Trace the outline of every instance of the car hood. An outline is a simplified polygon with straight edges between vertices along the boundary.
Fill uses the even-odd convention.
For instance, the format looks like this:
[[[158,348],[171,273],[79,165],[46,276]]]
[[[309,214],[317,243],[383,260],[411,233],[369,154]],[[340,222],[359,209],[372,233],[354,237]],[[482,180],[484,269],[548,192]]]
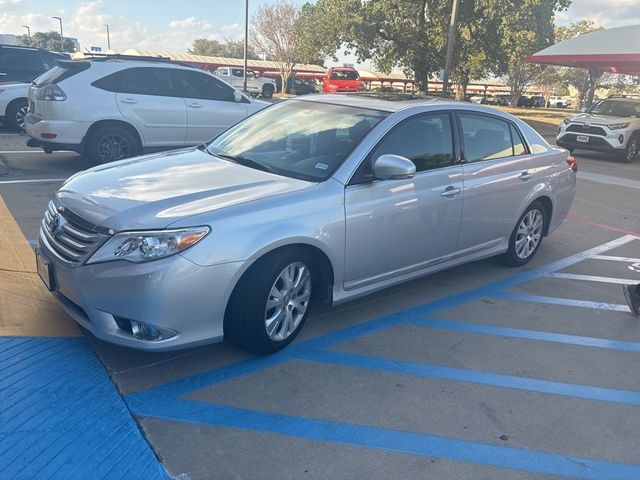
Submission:
[[[59,200],[73,212],[91,223],[118,231],[136,229],[163,228],[184,218],[259,199],[311,187],[313,183],[273,174],[247,167],[213,156],[197,147],[165,153],[140,157],[93,168],[71,177],[56,194]]]
[[[18,91],[18,92],[22,91],[26,92],[29,90],[30,84],[28,83],[19,83],[7,82],[5,83],[0,83],[0,92],[7,91],[15,92]]]
[[[617,124],[624,123],[632,121],[632,119],[625,117],[620,117],[603,115],[588,113],[580,113],[570,117],[571,122],[596,124],[600,125]]]

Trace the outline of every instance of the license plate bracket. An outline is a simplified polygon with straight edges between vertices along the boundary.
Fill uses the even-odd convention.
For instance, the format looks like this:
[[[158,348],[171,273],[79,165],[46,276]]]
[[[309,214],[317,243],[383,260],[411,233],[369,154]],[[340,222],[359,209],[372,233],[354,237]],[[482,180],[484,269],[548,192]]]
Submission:
[[[583,135],[579,135],[576,137],[576,141],[582,143],[588,143],[589,139],[589,136]]]
[[[36,266],[37,272],[46,287],[50,291],[55,291],[55,281],[53,265],[48,259],[41,251],[40,249],[36,249],[35,253],[36,255]]]

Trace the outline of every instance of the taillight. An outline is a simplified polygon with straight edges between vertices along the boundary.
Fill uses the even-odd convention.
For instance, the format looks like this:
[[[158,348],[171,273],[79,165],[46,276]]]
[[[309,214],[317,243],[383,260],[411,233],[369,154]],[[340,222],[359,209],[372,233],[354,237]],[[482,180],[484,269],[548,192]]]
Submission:
[[[574,173],[577,173],[578,169],[577,160],[572,156],[568,156],[566,160],[569,166]]]
[[[50,84],[36,90],[36,99],[46,101],[63,101],[67,99],[66,94],[61,90],[59,86],[55,84]]]

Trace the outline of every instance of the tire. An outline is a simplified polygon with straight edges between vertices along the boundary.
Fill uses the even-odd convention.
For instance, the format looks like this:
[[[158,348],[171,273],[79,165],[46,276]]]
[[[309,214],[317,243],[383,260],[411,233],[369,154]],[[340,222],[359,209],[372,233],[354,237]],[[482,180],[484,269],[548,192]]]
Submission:
[[[5,116],[6,124],[10,129],[19,132],[24,130],[24,119],[27,114],[28,104],[27,99],[18,99],[9,104],[6,110]]]
[[[509,249],[503,256],[503,260],[507,265],[515,267],[521,266],[527,263],[534,257],[543,241],[544,235],[548,221],[546,209],[541,202],[535,201],[529,206],[521,216],[515,226],[509,240]]]
[[[270,84],[265,84],[262,89],[261,96],[264,98],[272,98],[275,91],[274,87]]]
[[[106,163],[136,156],[139,152],[138,140],[127,128],[117,125],[106,125],[99,128],[92,132],[87,140],[86,149],[88,156],[94,161],[100,163]]]
[[[631,163],[635,160],[639,158],[640,154],[640,135],[634,134],[629,140],[626,147],[624,151],[620,152],[618,155],[619,160],[623,163]]]
[[[303,250],[298,248],[278,250],[258,260],[243,276],[234,290],[225,314],[224,327],[225,338],[240,347],[256,353],[267,354],[276,352],[287,346],[296,336],[302,328],[309,314],[313,297],[313,286],[315,282],[315,271],[312,257]],[[286,278],[293,276],[293,281],[287,285]]]

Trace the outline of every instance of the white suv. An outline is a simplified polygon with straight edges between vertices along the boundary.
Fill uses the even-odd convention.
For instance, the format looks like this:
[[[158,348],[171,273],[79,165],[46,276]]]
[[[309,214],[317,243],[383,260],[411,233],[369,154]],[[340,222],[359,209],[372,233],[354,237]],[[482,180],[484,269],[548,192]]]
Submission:
[[[98,162],[108,162],[138,155],[146,151],[163,150],[199,144],[208,140],[237,122],[268,105],[264,102],[253,100],[211,74],[198,69],[157,59],[143,59],[119,56],[111,56],[79,61],[64,61],[35,80],[29,91],[29,110],[25,120],[25,129],[30,138],[28,146],[41,146],[46,153],[56,150],[71,150],[88,156]]]
[[[638,158],[640,150],[640,99],[623,97],[610,97],[597,103],[587,111],[573,115],[564,119],[559,128],[556,141],[557,145],[566,148],[571,152],[576,149],[615,153],[624,162],[629,163]]]
[[[553,108],[569,108],[571,104],[571,101],[569,100],[564,99],[560,96],[551,96],[549,99],[548,103],[548,107]]]

